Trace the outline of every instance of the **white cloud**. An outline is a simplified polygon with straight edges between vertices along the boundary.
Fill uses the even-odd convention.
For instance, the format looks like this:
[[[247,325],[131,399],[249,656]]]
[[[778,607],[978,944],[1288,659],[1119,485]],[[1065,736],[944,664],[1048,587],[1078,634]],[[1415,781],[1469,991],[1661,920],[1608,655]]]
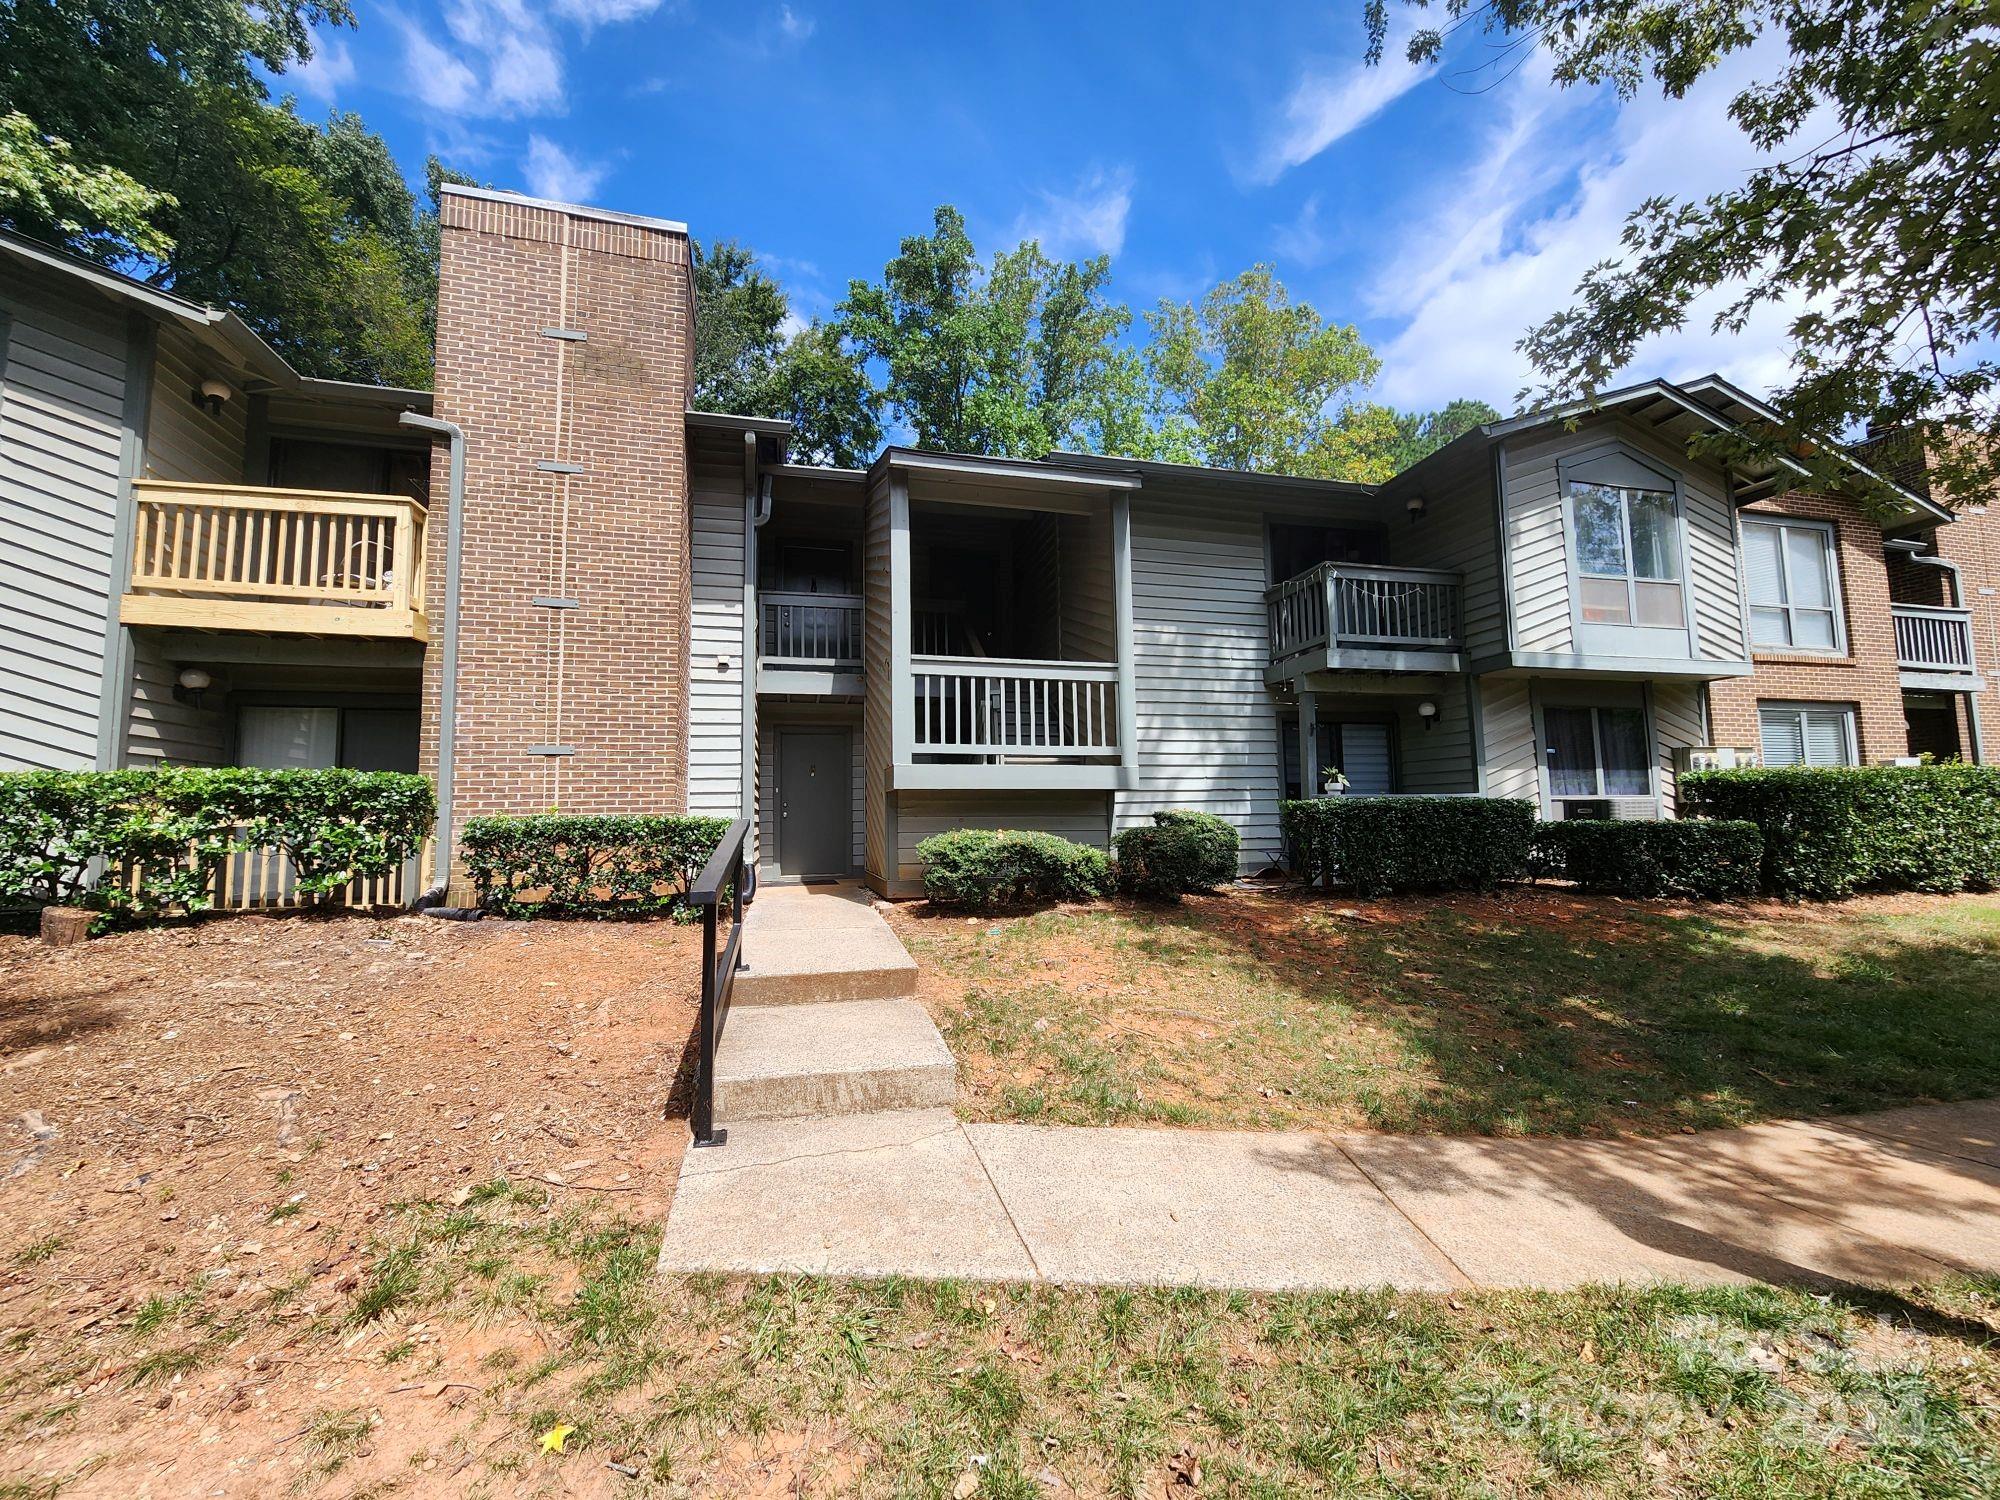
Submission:
[[[531,135],[522,167],[530,196],[570,203],[589,202],[609,171],[607,164],[582,161],[540,133]]]
[[[1756,49],[1730,61],[1678,103],[1646,95],[1620,107],[1603,95],[1553,90],[1541,61],[1496,94],[1505,111],[1478,158],[1445,185],[1425,212],[1378,226],[1385,252],[1367,293],[1373,314],[1402,326],[1381,348],[1385,371],[1375,394],[1398,405],[1430,407],[1457,396],[1479,396],[1507,409],[1533,373],[1514,345],[1529,327],[1571,304],[1577,283],[1592,265],[1621,255],[1620,234],[1628,213],[1651,195],[1695,199],[1738,183],[1758,155],[1725,113],[1728,100],[1759,73]],[[1786,327],[1796,308],[1765,306],[1739,335],[1711,335],[1708,325],[1720,298],[1696,304],[1685,328],[1646,340],[1626,374],[1631,378],[1682,378],[1716,369],[1755,390],[1770,387],[1787,369]]]
[[[1277,117],[1268,124],[1254,161],[1245,174],[1250,181],[1261,184],[1273,183],[1287,171],[1310,160],[1368,122],[1433,73],[1432,67],[1409,64],[1397,39],[1391,38],[1380,63],[1372,67],[1359,60],[1304,73],[1289,95]]]
[[[601,25],[632,21],[660,10],[664,0],[505,0],[443,0],[443,32],[424,27],[406,16],[396,17],[405,39],[405,68],[411,92],[436,112],[477,116],[528,117],[561,113],[566,107],[565,34],[556,23],[563,20],[586,32]]]
[[[1284,260],[1306,268],[1314,267],[1325,261],[1329,253],[1328,237],[1320,224],[1321,197],[1316,193],[1306,198],[1293,222],[1275,227],[1272,237],[1273,248]]]
[[[779,33],[788,43],[799,44],[810,38],[816,29],[816,22],[812,17],[798,14],[788,5],[781,5],[777,23]]]
[[[337,36],[316,34],[313,39],[313,56],[309,61],[292,67],[283,77],[305,94],[322,102],[331,101],[340,88],[352,82],[356,75],[353,57],[346,43]]]
[[[1023,211],[1014,224],[1013,237],[1017,240],[1036,240],[1051,258],[1062,259],[1101,254],[1115,256],[1123,249],[1131,204],[1134,178],[1129,166],[1107,171],[1088,172],[1070,192],[1040,191],[1037,204]]]
[[[584,26],[590,26],[628,21],[649,15],[661,8],[663,0],[555,0],[554,7],[556,12]],[[671,8],[677,10],[679,5],[677,0]]]

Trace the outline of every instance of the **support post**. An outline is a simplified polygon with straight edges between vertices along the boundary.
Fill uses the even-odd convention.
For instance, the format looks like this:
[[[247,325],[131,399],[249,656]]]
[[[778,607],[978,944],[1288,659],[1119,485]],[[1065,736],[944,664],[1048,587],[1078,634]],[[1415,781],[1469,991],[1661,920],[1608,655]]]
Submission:
[[[1132,553],[1129,491],[1119,490],[1112,493],[1110,509],[1117,667],[1117,709],[1120,786],[1135,789],[1139,783],[1139,750],[1137,736],[1136,672],[1132,594]]]
[[[1321,770],[1318,753],[1316,694],[1301,688],[1298,697],[1301,781],[1302,798],[1310,799],[1321,795],[1320,778]]]

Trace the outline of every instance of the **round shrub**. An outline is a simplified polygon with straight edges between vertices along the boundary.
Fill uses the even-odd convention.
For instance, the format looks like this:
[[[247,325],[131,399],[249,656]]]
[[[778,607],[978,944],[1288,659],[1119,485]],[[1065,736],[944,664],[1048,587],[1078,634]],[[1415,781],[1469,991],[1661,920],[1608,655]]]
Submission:
[[[917,846],[927,899],[940,907],[977,911],[1065,900],[1090,900],[1105,894],[1110,884],[1109,860],[1104,851],[1041,832],[1008,830],[960,829],[928,837]]]
[[[1238,868],[1239,837],[1233,825],[1218,816],[1194,810],[1178,809],[1154,813],[1152,825],[1125,830],[1115,838],[1118,884],[1128,894],[1156,898],[1176,898],[1182,894],[1208,890],[1234,879]]]

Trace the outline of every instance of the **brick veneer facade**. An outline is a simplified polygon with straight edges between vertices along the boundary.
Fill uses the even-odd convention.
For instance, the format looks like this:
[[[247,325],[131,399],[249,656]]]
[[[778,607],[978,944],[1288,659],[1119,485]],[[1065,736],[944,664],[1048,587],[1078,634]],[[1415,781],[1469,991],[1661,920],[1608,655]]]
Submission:
[[[1847,651],[1838,656],[1757,650],[1752,654],[1756,672],[1750,677],[1717,681],[1709,687],[1710,733],[1716,744],[1758,747],[1759,743],[1758,704],[1767,701],[1826,703],[1853,707],[1860,760],[1864,765],[1908,754],[1908,734],[1898,673],[1889,581],[1881,529],[1865,517],[1856,502],[1797,492],[1746,506],[1743,516],[1774,515],[1830,522],[1834,526]]]
[[[447,192],[444,196],[434,411],[464,428],[467,440],[454,799],[457,819],[504,812],[678,812],[686,807],[690,583],[690,542],[684,416],[691,382],[692,324],[689,246],[685,233],[590,212]],[[441,616],[448,494],[442,444],[433,479],[427,583],[433,619]],[[441,651],[426,651],[422,761],[435,772]],[[580,465],[575,476],[538,469],[543,461]],[[578,600],[575,610],[535,604],[560,597]],[[533,753],[549,746],[574,747],[568,757]],[[581,331],[581,341],[549,336],[558,329]]]

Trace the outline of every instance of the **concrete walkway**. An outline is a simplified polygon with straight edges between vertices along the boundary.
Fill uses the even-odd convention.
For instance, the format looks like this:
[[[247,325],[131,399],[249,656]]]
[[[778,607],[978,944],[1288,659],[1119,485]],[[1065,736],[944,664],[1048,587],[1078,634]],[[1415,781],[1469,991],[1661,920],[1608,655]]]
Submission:
[[[1788,1123],[1650,1141],[1598,1142],[968,1125],[941,1108],[733,1124],[726,1147],[688,1152],[661,1251],[661,1268],[1297,1289],[1385,1285],[1415,1289],[1663,1280],[1899,1284],[1957,1269],[2000,1271],[2000,1102],[1910,1109],[1828,1123]]]

